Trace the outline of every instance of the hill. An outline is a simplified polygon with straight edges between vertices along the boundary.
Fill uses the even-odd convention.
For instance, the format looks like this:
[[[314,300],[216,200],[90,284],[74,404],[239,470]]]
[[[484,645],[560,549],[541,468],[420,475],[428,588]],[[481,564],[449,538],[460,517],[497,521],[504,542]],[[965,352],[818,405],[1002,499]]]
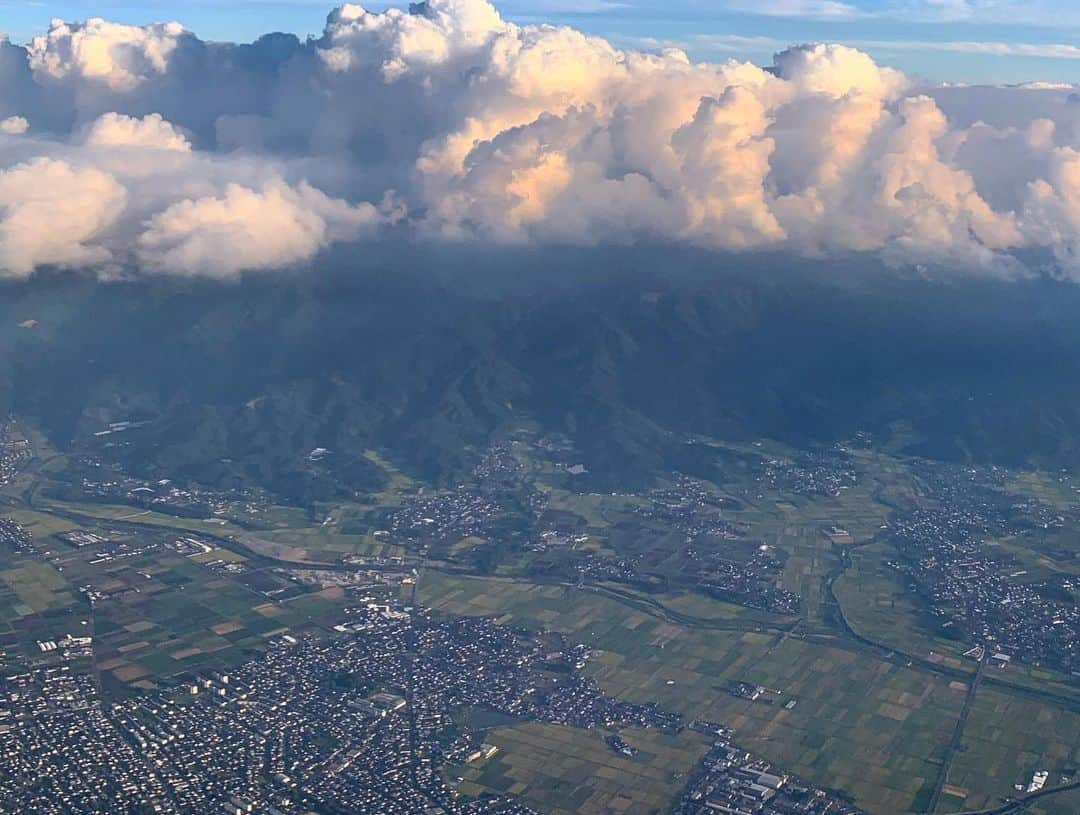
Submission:
[[[684,451],[686,434],[702,433],[734,439],[769,437],[800,445],[828,443],[863,429],[896,449],[941,459],[1073,467],[1080,461],[1080,326],[1075,322],[1080,290],[1054,281],[925,281],[843,264],[786,268],[768,257],[753,260],[753,272],[720,259],[660,249],[633,252],[574,250],[484,257],[410,249],[368,258],[334,257],[327,272],[250,278],[237,284],[165,280],[103,284],[79,277],[46,275],[0,288],[3,406],[36,422],[60,449],[102,444],[96,435],[115,421],[136,423],[107,449],[135,472],[219,484],[254,481],[298,502],[339,489],[368,489],[382,477],[362,452],[379,448],[413,474],[434,481],[452,481],[493,434],[525,422],[572,437],[599,483],[644,481],[659,466],[694,467]],[[334,452],[317,476],[306,463],[309,452],[320,447]]]

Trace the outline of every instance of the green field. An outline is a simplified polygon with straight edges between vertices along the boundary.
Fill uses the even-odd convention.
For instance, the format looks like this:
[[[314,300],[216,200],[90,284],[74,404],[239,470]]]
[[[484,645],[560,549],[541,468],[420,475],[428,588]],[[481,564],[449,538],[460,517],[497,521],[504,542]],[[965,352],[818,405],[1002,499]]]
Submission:
[[[737,743],[816,785],[846,791],[872,815],[897,815],[924,810],[943,766],[976,664],[961,655],[969,645],[944,638],[889,564],[899,556],[882,530],[894,508],[919,488],[899,460],[866,451],[855,455],[866,478],[832,497],[792,495],[758,485],[736,470],[722,472],[708,489],[724,500],[724,515],[746,539],[712,541],[737,559],[764,543],[783,554],[773,580],[802,599],[797,619],[710,599],[693,582],[682,533],[640,520],[646,500],[636,495],[571,492],[565,472],[529,456],[519,444],[514,452],[549,498],[544,520],[589,536],[579,548],[604,557],[637,557],[659,579],[647,584],[575,581],[564,572],[532,571],[532,553],[508,550],[491,578],[461,576],[472,551],[492,543],[475,537],[440,546],[422,571],[416,600],[445,612],[486,617],[537,632],[554,631],[593,649],[587,670],[607,693],[731,726]],[[37,553],[0,559],[0,631],[9,668],[43,663],[35,641],[93,630],[97,666],[107,689],[124,694],[258,656],[271,637],[318,628],[334,618],[343,603],[342,592],[299,589],[273,572],[280,561],[335,562],[347,555],[413,555],[370,534],[416,485],[373,452],[367,457],[388,475],[383,493],[307,510],[269,505],[247,529],[229,521],[183,519],[123,506],[34,498],[33,507],[13,507],[10,514],[35,534]],[[543,813],[645,813],[665,810],[706,747],[696,736],[632,730],[621,734],[641,751],[634,759],[618,755],[603,742],[604,734],[533,723],[498,723],[484,737],[501,749],[490,762],[447,770],[465,794],[509,793]],[[1007,670],[988,669],[948,772],[938,812],[956,812],[995,804],[1042,768],[1056,781],[1080,773],[1080,698],[1074,680],[1018,663]],[[1036,579],[1073,572],[1080,547],[1066,530],[1049,530],[1035,541],[1006,538],[993,542]],[[133,547],[199,532],[221,548],[187,558],[163,545],[133,557],[100,562],[92,547],[77,550],[54,536],[76,528],[95,530]],[[1020,496],[1037,495],[1056,506],[1068,507],[1071,497],[1051,475],[1027,474],[1009,485]],[[1060,796],[1031,808],[1038,815],[1076,815],[1077,796]],[[767,689],[755,702],[730,693],[735,682]],[[207,565],[219,559],[246,566],[248,574],[235,575]],[[544,556],[569,558],[582,553],[569,547]],[[91,611],[79,587],[98,594]],[[767,454],[782,457],[791,451],[769,444]],[[826,535],[833,526],[844,527],[851,536]],[[737,457],[748,449],[717,446]],[[288,586],[279,599],[271,589]]]
[[[960,656],[971,646],[929,634],[912,594],[901,583],[896,571],[888,565],[888,560],[897,558],[896,551],[883,542],[851,548],[849,566],[835,582],[834,589],[846,620],[859,634],[904,652],[926,658],[933,654],[946,656],[952,665],[972,669],[971,663],[965,663]]]
[[[69,590],[68,583],[54,567],[44,563],[31,561],[23,563],[17,567],[0,572],[0,577],[16,595],[21,603],[36,612],[67,606],[74,603],[74,596]]]
[[[94,505],[85,506],[95,514],[75,513],[69,504],[61,517],[38,510],[15,511],[12,515],[34,533],[39,554],[2,556],[7,568],[0,570],[0,631],[11,631],[11,646],[6,653],[16,669],[56,658],[39,650],[36,641],[91,634],[94,638],[94,660],[107,687],[122,692],[130,686],[148,687],[192,671],[230,667],[259,654],[269,637],[287,630],[304,630],[316,617],[335,612],[340,605],[312,595],[277,604],[243,583],[247,576],[233,576],[204,565],[217,561],[252,566],[243,554],[224,548],[185,558],[163,544],[203,527],[200,523]],[[129,547],[151,547],[136,556],[102,559],[96,547],[75,548],[51,536],[76,528],[93,530]],[[96,596],[92,608],[78,591],[84,587]]]
[[[965,790],[964,809],[988,807],[1002,796],[1014,794],[1013,784],[1029,782],[1034,772],[1045,769],[1051,773],[1050,786],[1061,782],[1063,778],[1075,778],[1080,764],[1080,714],[1033,701],[1018,698],[984,687],[979,693],[965,730],[963,745],[954,762],[949,780],[950,785]],[[1063,797],[1046,799],[1039,806],[1043,811],[1055,815],[1076,815],[1076,798]]]
[[[646,815],[667,810],[685,782],[686,776],[703,756],[708,746],[703,738],[689,731],[674,737],[654,730],[626,729],[619,735],[640,752],[631,758],[615,753],[605,742],[603,732],[579,730],[552,724],[530,723],[489,731],[485,740],[499,748],[499,753],[490,760],[461,768],[448,768],[448,776],[465,778],[458,790],[474,795],[484,791],[519,796],[526,804],[551,815],[622,813],[629,815]]]
[[[606,691],[632,701],[654,701],[688,716],[708,718],[734,726],[741,745],[822,786],[847,790],[870,812],[891,815],[917,810],[933,784],[967,688],[963,682],[828,639],[767,630],[712,630],[677,625],[591,591],[490,580],[454,577],[430,571],[422,577],[420,597],[424,602],[454,613],[495,616],[502,623],[557,630],[598,650],[588,668]],[[987,711],[986,718],[997,730],[994,741],[1001,751],[1019,750],[1023,733],[1009,728],[1013,713],[1006,709]],[[725,692],[733,680],[759,685],[773,691],[754,703]],[[1065,724],[1059,746],[1048,746],[1049,752],[1080,748],[1080,728]],[[1002,788],[979,761],[967,773],[975,790],[979,772],[987,772],[982,788],[997,790]],[[1016,765],[1008,786],[1020,780],[1024,765]]]

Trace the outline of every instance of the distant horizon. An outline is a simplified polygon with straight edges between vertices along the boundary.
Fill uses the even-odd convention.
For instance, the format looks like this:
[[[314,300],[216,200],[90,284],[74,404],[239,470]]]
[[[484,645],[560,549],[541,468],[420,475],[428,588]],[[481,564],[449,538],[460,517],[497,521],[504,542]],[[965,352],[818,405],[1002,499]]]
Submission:
[[[1080,9],[1061,0],[1027,3],[1008,0],[990,5],[977,0],[771,0],[751,4],[740,0],[677,0],[660,6],[655,0],[505,0],[495,5],[512,22],[565,25],[610,39],[616,46],[636,49],[683,48],[695,61],[721,61],[732,58],[769,64],[773,53],[803,42],[834,42],[858,48],[883,63],[930,82],[1000,85],[1036,82],[1069,83],[1080,81],[1080,47],[1072,44],[1080,30]],[[51,3],[12,0],[4,4],[0,30],[19,45],[46,31],[52,17],[77,22],[94,16],[129,24],[177,21],[203,39],[222,42],[250,42],[269,31],[292,33],[302,38],[320,36],[328,13],[338,4],[316,0],[246,0],[225,4],[213,0],[133,2],[129,0],[67,0]],[[359,4],[374,11],[409,3],[378,1]]]

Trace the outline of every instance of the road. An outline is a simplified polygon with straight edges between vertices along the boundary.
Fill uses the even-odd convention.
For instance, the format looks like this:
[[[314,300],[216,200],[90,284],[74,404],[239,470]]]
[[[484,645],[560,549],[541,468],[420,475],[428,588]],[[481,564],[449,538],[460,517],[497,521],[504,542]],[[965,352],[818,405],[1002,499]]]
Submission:
[[[830,647],[865,653],[884,661],[913,670],[933,673],[944,678],[964,681],[969,686],[925,811],[933,814],[939,805],[955,758],[962,747],[965,728],[980,686],[992,686],[1014,695],[1033,699],[1080,713],[1080,700],[1077,696],[1036,688],[996,676],[986,676],[986,661],[980,661],[976,670],[949,667],[870,639],[857,632],[847,619],[834,591],[833,582],[850,567],[850,551],[843,546],[839,561],[826,577],[826,599],[834,612],[807,629],[799,630],[799,620],[757,618],[717,619],[700,617],[670,608],[657,599],[615,586],[582,581],[577,584],[560,583],[569,588],[603,595],[619,603],[683,627],[711,630],[752,631],[774,635],[777,639],[796,638]],[[242,554],[256,565],[266,567],[306,568],[353,571],[358,567],[339,563],[300,563],[281,559],[257,550],[248,545],[244,537],[200,532],[200,536],[214,540],[218,545]],[[1016,797],[998,807],[981,811],[976,815],[1015,815],[1022,812],[1036,800],[1080,787],[1077,783]],[[90,512],[79,512],[77,508],[51,506],[45,511],[82,523],[98,519]],[[109,522],[128,528],[161,531],[162,527],[142,521],[137,513]],[[424,561],[414,565],[434,571],[466,574],[446,563]],[[26,503],[33,506],[36,495],[36,485],[23,497]],[[559,582],[527,577],[523,582],[555,584]]]
[[[980,661],[975,675],[969,684],[962,709],[941,765],[932,794],[925,811],[929,813],[936,813],[943,790],[947,782],[954,757],[962,747],[964,731],[976,696],[984,675],[988,659],[984,656]]]
[[[1030,806],[1039,800],[1057,795],[1066,792],[1080,789],[1080,779],[1060,786],[1043,789],[1037,792],[1023,794],[1001,805],[986,809],[961,812],[954,815],[1020,815]]]

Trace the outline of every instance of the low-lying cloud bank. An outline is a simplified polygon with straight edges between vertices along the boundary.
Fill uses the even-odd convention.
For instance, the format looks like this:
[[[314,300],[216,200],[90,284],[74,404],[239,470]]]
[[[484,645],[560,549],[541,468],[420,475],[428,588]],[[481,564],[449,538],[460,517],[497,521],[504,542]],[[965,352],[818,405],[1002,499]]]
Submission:
[[[134,27],[93,19],[78,24],[58,21],[26,47],[0,40],[0,276],[26,276],[42,266],[95,267],[102,274],[161,273],[221,276],[304,264],[334,242],[377,240],[390,229],[416,240],[598,245],[669,242],[726,251],[766,249],[810,256],[866,251],[898,265],[932,265],[998,274],[1023,274],[1018,256],[1045,254],[1063,275],[1080,278],[1080,102],[1069,89],[1037,87],[917,89],[907,77],[844,45],[803,45],[781,52],[769,69],[746,63],[694,64],[681,51],[627,52],[569,28],[508,24],[487,0],[433,0],[380,14],[349,3],[331,12],[323,36],[307,42],[276,33],[249,45],[205,43],[176,23]]]

